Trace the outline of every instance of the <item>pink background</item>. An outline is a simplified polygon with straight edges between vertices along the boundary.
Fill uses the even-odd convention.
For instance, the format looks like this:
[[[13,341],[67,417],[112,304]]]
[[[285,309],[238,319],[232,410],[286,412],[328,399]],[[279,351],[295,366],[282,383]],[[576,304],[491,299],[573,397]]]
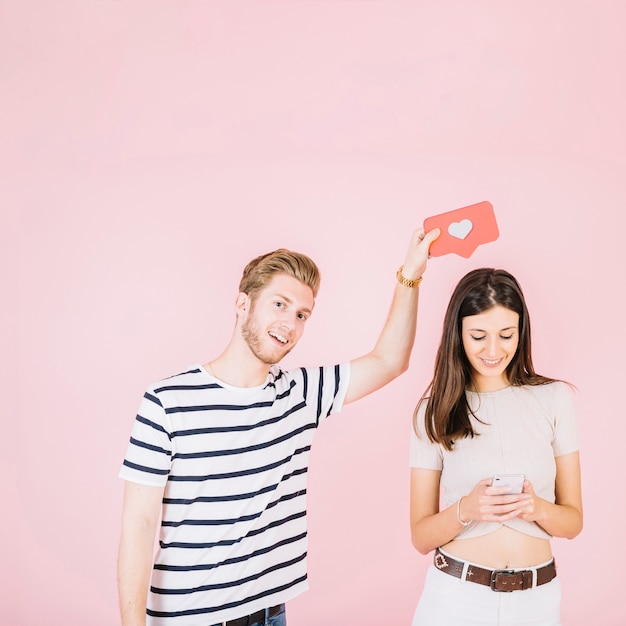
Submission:
[[[453,255],[431,260],[423,285],[418,336],[410,371],[378,393],[348,407],[318,434],[310,474],[310,591],[288,605],[290,625],[408,625],[430,560],[411,549],[408,522],[408,441],[412,408],[429,378],[444,309],[452,287],[464,272],[481,265],[503,266],[517,275],[525,289],[534,322],[535,358],[539,371],[577,384],[587,525],[576,541],[554,540],[564,588],[564,625],[626,624],[622,577],[624,557],[624,403],[617,393],[624,387],[623,274],[626,122],[624,10],[622,0],[527,2],[501,0],[391,1],[64,0],[32,2],[0,1],[0,116],[3,298],[2,421],[2,623],[8,626],[117,623],[115,570],[122,488],[117,475],[140,397],[150,382],[217,355],[231,334],[236,287],[242,267],[251,257],[283,245],[306,252],[317,260],[324,275],[317,306],[301,344],[285,364],[317,364],[351,358],[369,350],[383,322],[409,235],[427,216],[483,200],[493,202],[502,236],[467,260]]]

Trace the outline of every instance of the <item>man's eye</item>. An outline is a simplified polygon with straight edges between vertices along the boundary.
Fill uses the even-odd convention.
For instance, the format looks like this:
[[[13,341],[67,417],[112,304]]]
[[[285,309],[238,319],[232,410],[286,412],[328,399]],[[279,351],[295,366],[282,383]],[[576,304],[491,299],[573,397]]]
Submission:
[[[279,308],[283,307],[285,305],[281,302],[275,302],[275,306]]]
[[[300,320],[306,321],[307,317],[305,314],[301,313],[297,315]]]

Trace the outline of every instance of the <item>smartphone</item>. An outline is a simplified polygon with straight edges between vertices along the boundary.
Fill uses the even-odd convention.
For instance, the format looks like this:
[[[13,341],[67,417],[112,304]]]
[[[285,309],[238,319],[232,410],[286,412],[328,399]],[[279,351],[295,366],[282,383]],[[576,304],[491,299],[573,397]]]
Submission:
[[[501,495],[514,494],[518,494],[522,492],[525,476],[524,474],[495,474],[492,478],[491,486],[498,487],[508,486],[509,490]]]

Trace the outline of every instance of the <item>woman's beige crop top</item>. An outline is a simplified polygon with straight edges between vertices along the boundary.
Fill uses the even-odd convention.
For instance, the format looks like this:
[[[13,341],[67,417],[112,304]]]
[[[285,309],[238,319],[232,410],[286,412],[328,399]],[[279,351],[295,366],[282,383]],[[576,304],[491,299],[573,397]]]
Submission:
[[[446,508],[470,492],[479,481],[498,473],[524,473],[539,496],[551,502],[555,502],[555,457],[578,451],[578,433],[571,389],[564,382],[555,382],[536,386],[512,386],[493,392],[483,393],[467,392],[468,401],[477,418],[470,415],[471,423],[478,436],[456,440],[452,451],[446,451],[442,445],[431,443],[424,431],[425,402],[421,405],[417,420],[418,434],[412,433],[410,453],[411,467],[441,471],[442,505]],[[534,537],[549,538],[549,534],[534,522],[515,519],[503,523],[509,527]],[[456,539],[464,539],[488,534],[500,527],[501,523],[475,522],[457,535]]]

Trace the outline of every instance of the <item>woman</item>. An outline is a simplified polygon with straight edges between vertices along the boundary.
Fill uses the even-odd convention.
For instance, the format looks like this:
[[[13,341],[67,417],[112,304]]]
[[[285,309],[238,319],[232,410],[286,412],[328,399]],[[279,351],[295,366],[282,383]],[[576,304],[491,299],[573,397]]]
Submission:
[[[432,380],[417,406],[414,418],[416,432],[411,441],[411,526],[413,546],[423,554],[435,551],[412,626],[461,626],[467,624],[559,626],[561,592],[550,545],[551,536],[573,538],[582,530],[582,506],[577,431],[570,388],[565,383],[537,374],[532,364],[530,322],[524,296],[516,279],[507,271],[485,268],[469,272],[456,286],[447,309]],[[507,486],[491,486],[494,474],[523,474],[521,493],[508,493]]]

